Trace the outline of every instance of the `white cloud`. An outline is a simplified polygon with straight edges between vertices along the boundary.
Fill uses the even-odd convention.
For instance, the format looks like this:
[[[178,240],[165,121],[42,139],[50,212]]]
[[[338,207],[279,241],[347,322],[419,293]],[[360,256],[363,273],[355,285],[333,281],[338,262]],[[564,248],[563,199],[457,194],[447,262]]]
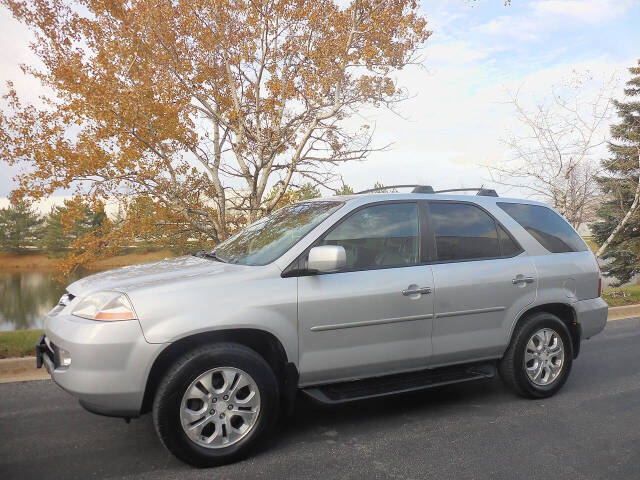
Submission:
[[[634,0],[543,0],[533,4],[534,11],[543,14],[550,14],[563,16],[587,23],[593,24],[606,22],[616,18],[624,14],[631,8],[638,3]]]
[[[428,65],[432,62],[451,62],[464,63],[471,62],[483,59],[487,57],[487,52],[477,48],[473,48],[468,42],[453,41],[455,42],[437,43],[428,46],[425,53],[426,64]]]
[[[540,40],[549,33],[564,30],[576,23],[580,24],[601,25],[621,16],[638,4],[638,0],[542,0],[523,5],[523,10],[518,13],[509,13],[498,16],[473,28],[473,32],[498,38],[504,41],[505,37],[521,42],[531,42]]]
[[[508,90],[520,89],[522,98],[528,108],[549,97],[552,87],[560,85],[571,77],[574,70],[580,72],[589,71],[594,78],[593,87],[616,71],[622,72],[625,67],[633,63],[633,59],[617,62],[599,58],[592,58],[581,62],[557,64],[525,74],[499,78],[487,60],[464,64],[442,61],[428,70],[409,69],[398,79],[415,97],[402,105],[401,112],[406,120],[388,112],[379,112],[369,117],[376,120],[376,139],[379,144],[394,142],[390,151],[373,153],[367,162],[343,165],[340,170],[346,183],[352,185],[356,190],[370,187],[377,181],[387,184],[420,183],[430,184],[437,188],[476,187],[481,185],[496,188],[505,195],[522,196],[528,193],[508,189],[491,183],[489,174],[483,165],[490,165],[509,157],[501,139],[510,131],[518,132],[519,126],[514,123],[514,113],[511,106],[506,103]],[[586,98],[592,93],[585,90]]]
[[[25,75],[19,66],[23,64],[38,68],[42,66],[41,62],[31,49],[29,45],[35,38],[26,26],[15,20],[9,10],[3,4],[0,8],[0,30],[3,36],[2,49],[0,49],[0,94],[4,94],[7,90],[6,85],[7,81],[12,81],[21,98],[34,103],[40,95],[51,92],[36,79],[29,75]]]

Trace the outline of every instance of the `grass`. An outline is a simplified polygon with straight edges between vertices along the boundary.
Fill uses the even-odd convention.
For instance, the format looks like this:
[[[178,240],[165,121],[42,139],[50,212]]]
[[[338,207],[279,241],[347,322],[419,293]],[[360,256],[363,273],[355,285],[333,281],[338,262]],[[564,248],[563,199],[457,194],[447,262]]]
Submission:
[[[51,271],[55,270],[56,263],[56,259],[40,253],[29,253],[27,254],[0,254],[0,270],[30,270]]]
[[[602,297],[609,305],[611,307],[636,304],[640,304],[640,285],[630,285],[624,287],[605,289],[602,293]]]
[[[17,270],[28,270],[51,271],[56,270],[56,266],[58,259],[50,257],[43,253],[31,253],[27,254],[0,254],[0,271]],[[86,267],[90,270],[102,270],[135,264],[155,261],[175,256],[170,250],[161,250],[159,251],[141,253],[135,252],[102,259]]]
[[[41,330],[18,330],[12,331],[0,332],[0,358],[9,358],[29,356],[35,355],[35,345],[43,331]]]
[[[594,241],[592,237],[582,237],[583,239],[590,249],[594,254],[598,251],[599,247],[599,245]]]

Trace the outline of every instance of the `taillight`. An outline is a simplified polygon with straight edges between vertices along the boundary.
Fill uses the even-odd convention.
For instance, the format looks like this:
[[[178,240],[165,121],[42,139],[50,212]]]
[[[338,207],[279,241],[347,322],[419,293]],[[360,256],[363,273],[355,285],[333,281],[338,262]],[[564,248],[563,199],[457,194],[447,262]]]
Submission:
[[[596,264],[597,262],[599,276],[598,281],[598,292],[597,296],[600,297],[602,293],[602,275],[600,266],[598,261],[596,257]]]

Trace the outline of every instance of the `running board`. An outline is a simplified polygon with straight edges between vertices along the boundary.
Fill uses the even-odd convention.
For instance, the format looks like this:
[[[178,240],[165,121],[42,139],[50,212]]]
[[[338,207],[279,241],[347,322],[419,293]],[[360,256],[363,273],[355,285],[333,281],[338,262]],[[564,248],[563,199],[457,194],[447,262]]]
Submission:
[[[337,404],[360,400],[386,396],[464,382],[492,378],[496,375],[496,369],[494,363],[483,363],[423,370],[413,372],[344,382],[305,388],[301,390],[314,400],[324,404]]]

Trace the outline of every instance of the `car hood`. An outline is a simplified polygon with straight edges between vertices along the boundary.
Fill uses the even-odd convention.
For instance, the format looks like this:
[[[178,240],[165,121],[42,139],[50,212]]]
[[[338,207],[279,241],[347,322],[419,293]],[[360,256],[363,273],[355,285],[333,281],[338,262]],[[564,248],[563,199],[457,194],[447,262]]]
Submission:
[[[106,271],[85,277],[69,285],[66,290],[75,296],[85,295],[93,291],[106,290],[126,291],[132,289],[154,284],[183,278],[214,274],[219,275],[248,268],[247,266],[223,263],[210,259],[193,256],[184,256],[151,263],[129,266]]]

